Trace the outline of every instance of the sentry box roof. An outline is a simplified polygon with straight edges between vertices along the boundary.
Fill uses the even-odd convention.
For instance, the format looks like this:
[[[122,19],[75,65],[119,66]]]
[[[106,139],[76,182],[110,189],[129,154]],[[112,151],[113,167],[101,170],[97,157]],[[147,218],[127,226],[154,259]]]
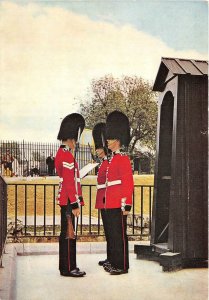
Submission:
[[[175,77],[180,75],[184,75],[188,74],[196,76],[207,76],[208,74],[208,61],[204,60],[183,59],[177,58],[169,58],[163,57],[154,83],[153,90],[154,91],[163,91],[166,85],[166,83],[173,79]]]

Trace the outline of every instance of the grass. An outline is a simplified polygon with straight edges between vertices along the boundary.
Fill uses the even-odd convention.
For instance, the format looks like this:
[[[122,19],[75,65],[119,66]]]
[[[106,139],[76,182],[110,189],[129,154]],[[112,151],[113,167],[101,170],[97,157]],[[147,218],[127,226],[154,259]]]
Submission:
[[[11,178],[5,180],[9,183],[8,190],[8,217],[15,217],[15,197],[17,194],[17,216],[24,216],[26,212],[27,216],[38,215],[44,215],[44,209],[47,216],[51,216],[54,212],[56,216],[59,215],[60,209],[58,205],[56,205],[55,200],[57,192],[59,179],[53,178],[32,178],[31,180],[25,179]],[[85,203],[85,205],[82,209],[83,215],[90,215],[96,217],[98,216],[98,211],[95,207],[96,187],[89,187],[89,185],[96,185],[96,176],[87,176],[82,180],[82,184],[84,185],[82,190]],[[141,203],[143,202],[143,213],[149,215],[149,188],[144,188],[143,193],[143,201],[142,200],[141,187],[135,187],[135,205],[134,214],[140,214],[141,210]],[[135,185],[154,185],[154,175],[134,175],[134,181]],[[16,190],[14,184],[19,184]],[[90,198],[91,197],[92,201],[90,204]],[[35,188],[34,184],[38,184]],[[45,203],[44,200],[44,194],[45,196]],[[153,189],[152,194],[153,196]]]

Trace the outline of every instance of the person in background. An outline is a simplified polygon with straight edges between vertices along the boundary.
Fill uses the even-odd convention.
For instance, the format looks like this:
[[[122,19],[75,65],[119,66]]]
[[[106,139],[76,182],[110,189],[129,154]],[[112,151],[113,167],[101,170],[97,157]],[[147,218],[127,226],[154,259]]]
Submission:
[[[77,219],[80,214],[80,205],[84,205],[81,188],[78,165],[75,158],[72,153],[76,146],[85,125],[85,120],[80,114],[74,113],[66,116],[63,120],[61,124],[57,139],[61,141],[61,145],[57,152],[55,159],[55,165],[57,173],[60,178],[60,182],[59,186],[57,199],[61,209],[61,230],[59,240],[59,268],[61,276],[78,277],[82,277],[87,274],[77,267],[76,258],[76,238],[66,238],[68,226],[67,217],[68,213],[71,217],[73,226],[75,231],[75,216]]]
[[[14,157],[12,164],[12,175],[18,177],[19,175],[19,164],[18,160]]]
[[[47,156],[46,163],[48,167],[48,174],[49,176],[53,176],[54,174],[55,165],[54,160],[53,153],[50,153],[50,155],[48,158]]]
[[[101,213],[104,230],[105,235],[107,243],[107,258],[104,260],[99,261],[99,265],[103,267],[104,263],[109,263],[110,259],[110,251],[109,244],[108,231],[106,217],[105,202],[106,182],[106,178],[107,168],[109,164],[107,155],[108,153],[107,143],[106,138],[106,127],[105,123],[99,123],[94,126],[92,133],[94,141],[97,157],[99,158],[100,162],[98,169],[97,180],[97,188],[96,201],[95,208],[101,210]]]
[[[3,157],[2,162],[4,166],[4,175],[7,176],[11,176],[12,178],[12,163],[14,160],[13,156],[11,154],[9,148],[8,150],[7,148],[6,153]]]
[[[128,273],[129,265],[129,259],[128,240],[126,231],[127,227],[127,216],[131,209],[132,205],[132,195],[134,186],[132,169],[129,157],[121,151],[121,148],[128,147],[130,140],[130,130],[129,121],[126,115],[118,111],[114,111],[107,116],[106,125],[106,129],[108,148],[113,152],[107,169],[106,184],[105,205],[107,220],[107,226],[110,230],[108,232],[108,237],[110,248],[110,264],[103,264],[104,269],[112,275],[119,275]]]
[[[30,176],[32,177],[36,176],[34,177],[38,177],[40,173],[38,168],[39,167],[35,166],[36,167],[32,166],[30,172]]]

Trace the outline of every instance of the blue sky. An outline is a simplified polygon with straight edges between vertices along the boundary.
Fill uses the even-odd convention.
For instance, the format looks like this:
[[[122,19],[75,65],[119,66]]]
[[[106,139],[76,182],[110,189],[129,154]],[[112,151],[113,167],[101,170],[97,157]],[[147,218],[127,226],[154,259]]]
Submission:
[[[207,51],[208,43],[208,5],[207,1],[195,0],[197,1],[181,0],[166,0],[162,1],[158,0],[152,1],[148,0],[128,1],[92,1],[88,0],[84,1],[56,1],[52,0],[48,1],[17,1],[16,2],[25,4],[33,2],[51,6],[59,6],[72,11],[76,13],[86,15],[93,20],[98,21],[106,21],[117,25],[126,24],[130,24],[139,30],[143,31],[152,35],[159,37],[170,47],[177,50],[195,49],[199,52],[203,53]]]
[[[109,74],[119,78],[125,75],[141,77],[152,84],[155,79],[159,66],[162,57],[171,57],[199,59],[208,59],[207,51],[208,43],[208,17],[207,2],[203,1],[80,1],[16,1],[4,0],[0,2],[0,49],[1,61],[0,70],[1,74],[0,95],[0,125],[1,139],[5,139],[54,142],[56,138],[61,118],[70,113],[79,111],[79,101],[91,100],[86,96],[93,79],[97,79]]]
[[[80,2],[78,3],[74,1],[65,4],[65,6],[73,10],[73,11],[85,14],[85,13],[93,19],[102,19],[113,23],[120,24],[127,23],[131,24],[138,29],[146,32],[152,35],[160,37],[167,45],[172,47],[177,50],[188,49],[194,48],[201,52],[207,51],[207,39],[208,35],[207,30],[207,2],[191,1],[152,1],[146,0],[144,1],[109,1],[96,3],[96,1]]]

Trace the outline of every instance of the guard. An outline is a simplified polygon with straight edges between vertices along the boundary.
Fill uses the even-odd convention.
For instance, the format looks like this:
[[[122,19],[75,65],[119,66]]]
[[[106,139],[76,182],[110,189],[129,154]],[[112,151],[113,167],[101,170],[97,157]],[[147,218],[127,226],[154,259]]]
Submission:
[[[61,231],[59,241],[59,265],[60,275],[72,277],[83,277],[86,273],[79,270],[76,264],[76,234],[74,237],[75,223],[75,217],[78,218],[80,211],[80,205],[84,205],[81,188],[78,165],[75,158],[72,153],[73,149],[75,154],[77,149],[75,149],[85,125],[85,120],[80,114],[74,113],[66,116],[63,120],[61,124],[57,139],[63,142],[62,143],[55,157],[55,165],[57,173],[60,177],[60,181],[57,199],[61,209]],[[71,231],[71,235],[68,235],[69,231]]]
[[[118,275],[128,273],[129,265],[128,240],[126,231],[127,225],[127,217],[132,205],[132,196],[134,185],[131,164],[129,158],[126,154],[121,152],[121,148],[128,147],[130,140],[130,127],[128,118],[122,112],[114,111],[107,116],[106,128],[108,147],[112,152],[112,158],[111,158],[107,169],[105,202],[104,206],[106,211],[108,232],[108,236],[110,251],[110,264],[104,264],[104,269],[112,275]]]
[[[101,211],[102,220],[106,239],[107,243],[107,257],[105,260],[99,261],[99,265],[103,267],[104,263],[109,263],[110,259],[110,251],[109,244],[108,231],[106,217],[105,202],[106,182],[106,178],[107,168],[109,164],[108,157],[107,158],[108,152],[106,136],[106,127],[105,123],[99,123],[94,126],[93,131],[94,132],[92,132],[95,145],[96,153],[100,161],[97,178],[97,186],[96,203],[95,208],[100,209]]]

